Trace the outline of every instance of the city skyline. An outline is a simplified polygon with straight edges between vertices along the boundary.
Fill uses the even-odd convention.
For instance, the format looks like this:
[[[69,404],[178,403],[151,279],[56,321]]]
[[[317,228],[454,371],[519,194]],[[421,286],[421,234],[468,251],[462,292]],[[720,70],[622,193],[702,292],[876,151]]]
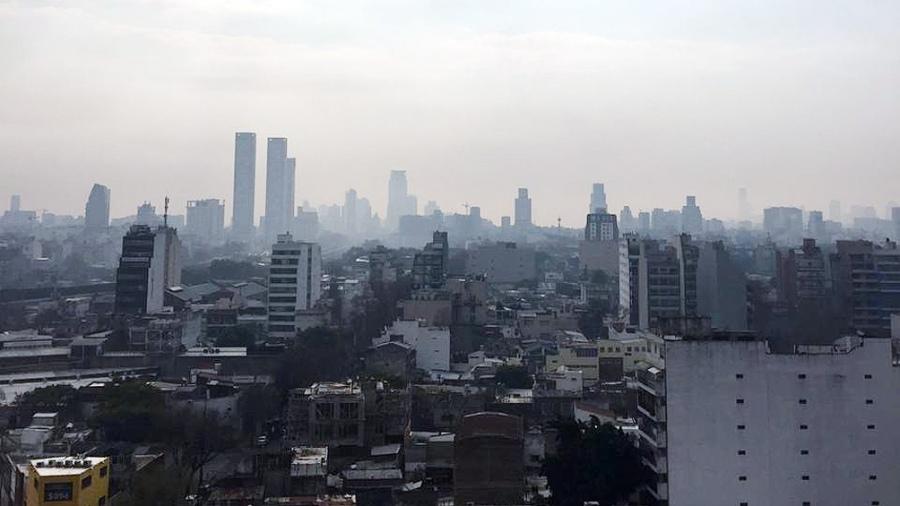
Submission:
[[[276,2],[259,7],[194,2],[190,5],[123,3],[116,9],[14,3],[0,8],[6,51],[5,95],[0,148],[5,156],[0,202],[21,193],[30,208],[78,215],[95,181],[113,190],[112,216],[129,215],[140,202],[169,196],[179,214],[189,199],[224,198],[230,223],[234,132],[254,131],[261,139],[278,136],[291,139],[305,186],[297,189],[296,202],[340,203],[347,188],[355,188],[383,216],[387,198],[385,180],[390,170],[407,170],[415,195],[438,202],[446,212],[461,211],[467,201],[493,220],[512,213],[511,198],[517,187],[529,187],[537,224],[579,226],[584,214],[582,198],[570,198],[573,187],[586,194],[594,181],[606,183],[610,209],[680,208],[685,195],[696,195],[707,216],[735,217],[735,189],[745,187],[756,210],[775,205],[825,210],[832,199],[884,209],[898,191],[893,175],[900,158],[893,140],[897,115],[897,35],[886,21],[898,13],[895,5],[856,5],[849,17],[839,2],[805,9],[803,5],[734,6],[733,12],[706,1],[663,10],[573,2],[570,10],[549,13],[535,6],[515,9],[496,3],[459,5],[452,14],[436,3],[360,3],[353,9]],[[79,62],[62,83],[55,77],[73,61]],[[256,190],[266,187],[264,170],[256,170]],[[256,193],[255,216],[263,215],[263,195]],[[99,46],[121,48],[115,53],[95,51]],[[261,147],[256,164],[265,168]]]

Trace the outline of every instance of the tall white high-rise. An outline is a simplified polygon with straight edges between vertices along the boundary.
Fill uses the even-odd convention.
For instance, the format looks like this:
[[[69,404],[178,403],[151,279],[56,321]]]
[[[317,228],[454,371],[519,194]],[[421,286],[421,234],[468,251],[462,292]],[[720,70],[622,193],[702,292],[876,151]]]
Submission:
[[[321,249],[318,244],[294,241],[292,234],[279,234],[276,243],[272,245],[271,262],[269,272],[269,284],[267,309],[268,317],[268,332],[270,337],[289,339],[297,335],[297,312],[312,309],[321,296]]]
[[[515,200],[514,225],[517,227],[530,227],[532,224],[532,199],[529,197],[527,188],[519,188],[517,197]]]
[[[607,205],[604,183],[594,183],[593,186],[591,195],[589,213],[605,212]]]
[[[236,132],[235,137],[234,166],[232,231],[236,238],[246,240],[252,237],[255,219],[255,189],[256,167],[256,134],[252,132]]]
[[[110,190],[106,186],[99,184],[95,184],[92,188],[85,207],[85,228],[90,231],[100,231],[109,228],[110,212]]]
[[[265,221],[265,233],[268,240],[273,240],[280,234],[287,232],[290,225],[286,218],[292,214],[292,204],[289,204],[290,191],[289,186],[289,168],[287,154],[287,138],[268,138],[267,147]]]

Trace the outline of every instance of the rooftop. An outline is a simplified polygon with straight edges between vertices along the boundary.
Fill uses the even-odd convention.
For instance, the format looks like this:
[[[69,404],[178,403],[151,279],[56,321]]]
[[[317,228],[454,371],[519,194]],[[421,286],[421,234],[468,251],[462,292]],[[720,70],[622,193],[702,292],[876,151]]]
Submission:
[[[88,457],[78,458],[64,457],[62,458],[49,458],[32,460],[31,464],[39,476],[61,476],[80,475],[85,471],[95,466],[108,461],[108,457]]]

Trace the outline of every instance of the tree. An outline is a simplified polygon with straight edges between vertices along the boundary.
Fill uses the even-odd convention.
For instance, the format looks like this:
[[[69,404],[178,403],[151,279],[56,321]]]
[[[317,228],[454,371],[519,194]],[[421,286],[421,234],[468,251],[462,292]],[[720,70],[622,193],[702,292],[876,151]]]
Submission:
[[[293,344],[281,357],[275,376],[275,384],[284,397],[290,389],[308,386],[315,382],[343,380],[351,374],[353,362],[353,338],[352,334],[324,327],[315,327],[300,333]]]
[[[249,350],[255,348],[256,342],[256,337],[255,333],[252,329],[245,326],[236,326],[229,330],[228,334],[216,338],[216,346],[223,347],[245,347]]]
[[[543,467],[552,494],[551,504],[563,506],[582,506],[587,501],[595,501],[602,505],[616,504],[626,499],[650,480],[650,471],[642,464],[641,453],[632,440],[620,430],[609,424],[601,424],[594,418],[588,423],[579,423],[570,419],[558,423],[559,443],[557,455],[546,458]]]
[[[508,365],[503,365],[498,367],[495,376],[497,383],[501,384],[507,388],[514,389],[528,389],[533,387],[533,380],[526,367],[522,366]]]
[[[164,439],[166,410],[162,392],[147,383],[136,381],[130,381],[105,387],[103,400],[99,404],[96,414],[91,421],[92,425],[103,430],[107,438],[111,440],[135,442],[144,442]]]
[[[248,435],[255,435],[259,433],[264,423],[280,414],[281,405],[279,392],[275,387],[255,385],[247,388],[240,396],[237,407],[241,420],[243,432]]]
[[[34,413],[43,412],[54,412],[59,413],[61,420],[67,422],[77,417],[78,413],[78,391],[70,385],[53,385],[42,387],[25,393],[18,397],[16,401],[18,418],[20,423],[29,422]]]

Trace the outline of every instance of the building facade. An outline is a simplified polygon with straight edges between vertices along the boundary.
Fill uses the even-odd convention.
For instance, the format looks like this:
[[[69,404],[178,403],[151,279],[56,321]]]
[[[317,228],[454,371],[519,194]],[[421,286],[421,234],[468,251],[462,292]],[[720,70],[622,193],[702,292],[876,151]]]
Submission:
[[[318,244],[294,241],[290,234],[278,235],[278,241],[273,244],[269,272],[269,283],[267,311],[269,336],[288,339],[295,337],[298,329],[303,326],[299,324],[298,312],[312,310],[321,296],[321,249]]]
[[[90,457],[77,458],[69,457],[36,459],[29,462],[25,498],[25,506],[51,506],[55,505],[88,506],[103,506],[109,503],[110,458]]]
[[[851,504],[879,505],[900,504],[900,491],[894,478],[900,471],[900,462],[894,457],[900,444],[900,402],[895,394],[900,384],[900,369],[893,365],[890,339],[863,339],[846,337],[828,346],[800,346],[791,354],[770,353],[764,341],[665,341],[664,366],[648,364],[638,375],[641,444],[648,452],[648,463],[659,478],[648,492],[670,506],[756,505]]]
[[[186,233],[202,243],[211,245],[220,244],[224,241],[224,202],[217,199],[206,199],[187,202],[186,217]]]

